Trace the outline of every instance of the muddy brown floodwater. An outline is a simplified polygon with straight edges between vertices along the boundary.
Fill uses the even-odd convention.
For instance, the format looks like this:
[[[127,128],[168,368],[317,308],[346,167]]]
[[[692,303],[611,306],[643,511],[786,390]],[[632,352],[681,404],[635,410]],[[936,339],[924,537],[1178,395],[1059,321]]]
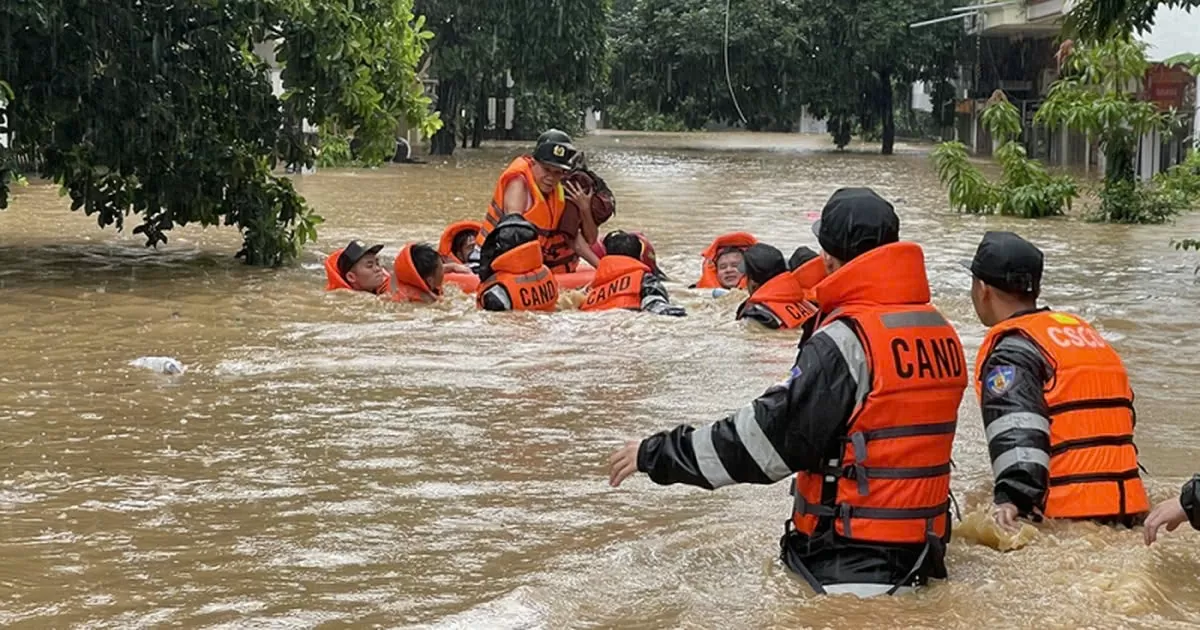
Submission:
[[[950,579],[913,596],[877,601],[814,597],[774,559],[790,503],[785,484],[708,491],[656,486],[640,476],[616,491],[606,486],[605,459],[622,441],[670,426],[716,420],[785,375],[794,357],[795,335],[756,330],[732,321],[737,298],[714,299],[682,288],[698,276],[698,253],[718,232],[745,229],[786,251],[813,242],[811,217],[840,185],[871,185],[896,203],[904,237],[924,244],[937,303],[959,327],[971,359],[984,333],[972,314],[967,276],[957,266],[988,228],[1015,228],[1047,251],[1046,302],[1091,319],[1124,355],[1138,392],[1138,440],[1154,501],[1165,499],[1200,465],[1197,256],[1169,249],[1171,236],[1200,233],[1200,216],[1162,227],[1122,227],[1061,220],[1033,222],[954,215],[922,150],[904,146],[896,157],[829,151],[824,136],[720,135],[612,135],[585,139],[593,164],[620,198],[614,226],[648,231],[689,318],[679,320],[626,313],[487,314],[461,294],[435,307],[413,307],[323,291],[322,256],[352,237],[384,242],[390,255],[408,240],[434,240],[450,220],[481,217],[496,177],[517,146],[466,153],[445,164],[324,172],[297,181],[300,189],[328,220],[300,267],[281,270],[251,270],[231,259],[240,239],[229,229],[173,231],[169,246],[147,252],[137,237],[99,230],[44,184],[20,189],[0,227],[0,625],[32,628],[247,627],[626,628],[904,627],[1181,628],[1200,624],[1200,536],[1185,528],[1148,550],[1139,533],[1082,525],[1045,525],[1025,548],[1004,554],[959,536],[949,549]],[[967,511],[989,499],[990,470],[979,415],[968,394],[961,415],[953,488]],[[127,365],[144,355],[173,355],[190,368],[183,377],[162,377]]]

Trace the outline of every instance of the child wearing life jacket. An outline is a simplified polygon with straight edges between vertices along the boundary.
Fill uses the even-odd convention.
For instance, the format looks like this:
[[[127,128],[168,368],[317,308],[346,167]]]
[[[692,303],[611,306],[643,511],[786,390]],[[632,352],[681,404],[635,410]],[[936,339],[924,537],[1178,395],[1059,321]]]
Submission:
[[[335,251],[326,258],[324,265],[327,276],[326,291],[343,290],[352,290],[382,295],[388,293],[390,286],[388,272],[379,264],[378,255],[384,245],[365,246],[359,241],[352,241],[345,247]]]
[[[477,307],[491,311],[529,310],[534,311],[553,311],[557,308],[558,285],[549,268],[543,263],[541,246],[538,240],[538,233],[534,225],[519,215],[505,215],[488,235],[480,249],[480,277],[482,281],[478,288]]]
[[[393,301],[431,303],[436,301],[441,297],[445,271],[444,264],[439,254],[432,246],[422,243],[405,245],[394,262],[395,291],[393,295]]]
[[[805,263],[795,270],[789,271],[781,252],[772,246],[760,243],[748,248],[744,254],[743,270],[746,275],[746,287],[751,296],[738,308],[737,319],[755,321],[771,329],[804,329],[806,338],[814,325],[819,310],[809,299],[814,282],[811,273],[814,268]],[[811,261],[823,264],[813,251]]]
[[[670,305],[668,293],[662,283],[663,274],[658,267],[654,248],[642,234],[616,231],[606,235],[603,244],[605,253],[601,260],[581,311],[594,311],[616,309],[638,310],[668,316],[686,316],[686,311],[681,307]]]

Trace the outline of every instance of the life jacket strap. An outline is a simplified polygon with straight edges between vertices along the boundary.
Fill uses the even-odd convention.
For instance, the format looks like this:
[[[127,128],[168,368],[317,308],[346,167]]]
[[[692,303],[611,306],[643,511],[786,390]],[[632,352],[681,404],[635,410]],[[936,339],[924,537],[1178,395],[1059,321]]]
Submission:
[[[1126,471],[1113,473],[1090,473],[1052,477],[1049,480],[1049,486],[1058,486],[1091,483],[1114,482],[1123,482],[1139,478],[1139,470],[1136,468]]]
[[[956,420],[948,422],[895,427],[859,432],[854,435],[862,435],[867,442],[877,440],[947,434],[955,433],[957,424]]]
[[[926,467],[898,467],[892,468],[872,467],[865,465],[869,454],[868,441],[935,435],[953,435],[956,429],[956,422],[891,427],[870,431],[861,431],[852,433],[844,439],[852,446],[855,463],[841,468],[831,468],[827,474],[857,481],[857,493],[862,496],[869,496],[869,478],[873,477],[883,479],[909,479],[935,477],[949,474],[950,464]]]
[[[1102,399],[1091,399],[1077,400],[1049,407],[1049,414],[1051,417],[1075,411],[1120,408],[1125,408],[1133,410],[1133,401],[1128,398],[1106,398]]]
[[[1133,435],[1119,435],[1117,436],[1101,436],[1064,441],[1052,446],[1050,452],[1051,456],[1059,455],[1074,450],[1110,446],[1117,446],[1134,445]]]

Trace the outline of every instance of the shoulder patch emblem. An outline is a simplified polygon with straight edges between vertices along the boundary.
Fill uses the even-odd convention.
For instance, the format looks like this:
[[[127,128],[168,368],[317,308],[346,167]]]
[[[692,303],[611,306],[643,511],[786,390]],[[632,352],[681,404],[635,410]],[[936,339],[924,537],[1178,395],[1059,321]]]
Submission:
[[[793,380],[799,377],[802,373],[802,371],[798,365],[794,365],[791,369],[786,379],[776,385],[780,387],[787,388]]]
[[[1015,378],[1015,368],[1011,366],[996,366],[987,375],[985,382],[988,391],[995,395],[1003,395],[1011,386]]]
[[[1076,318],[1062,313],[1051,313],[1050,317],[1060,324],[1069,325],[1077,325],[1081,322]]]

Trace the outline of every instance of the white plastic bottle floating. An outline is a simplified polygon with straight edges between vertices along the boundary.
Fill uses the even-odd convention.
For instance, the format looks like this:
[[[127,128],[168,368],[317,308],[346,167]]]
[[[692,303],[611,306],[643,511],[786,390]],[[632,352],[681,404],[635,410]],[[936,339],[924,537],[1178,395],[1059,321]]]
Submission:
[[[721,288],[714,288],[712,291],[712,298],[719,298],[731,292],[727,289]]]
[[[182,374],[186,371],[186,367],[182,363],[175,359],[170,357],[140,357],[130,363],[130,366],[147,369],[159,374],[170,375],[177,375]]]

